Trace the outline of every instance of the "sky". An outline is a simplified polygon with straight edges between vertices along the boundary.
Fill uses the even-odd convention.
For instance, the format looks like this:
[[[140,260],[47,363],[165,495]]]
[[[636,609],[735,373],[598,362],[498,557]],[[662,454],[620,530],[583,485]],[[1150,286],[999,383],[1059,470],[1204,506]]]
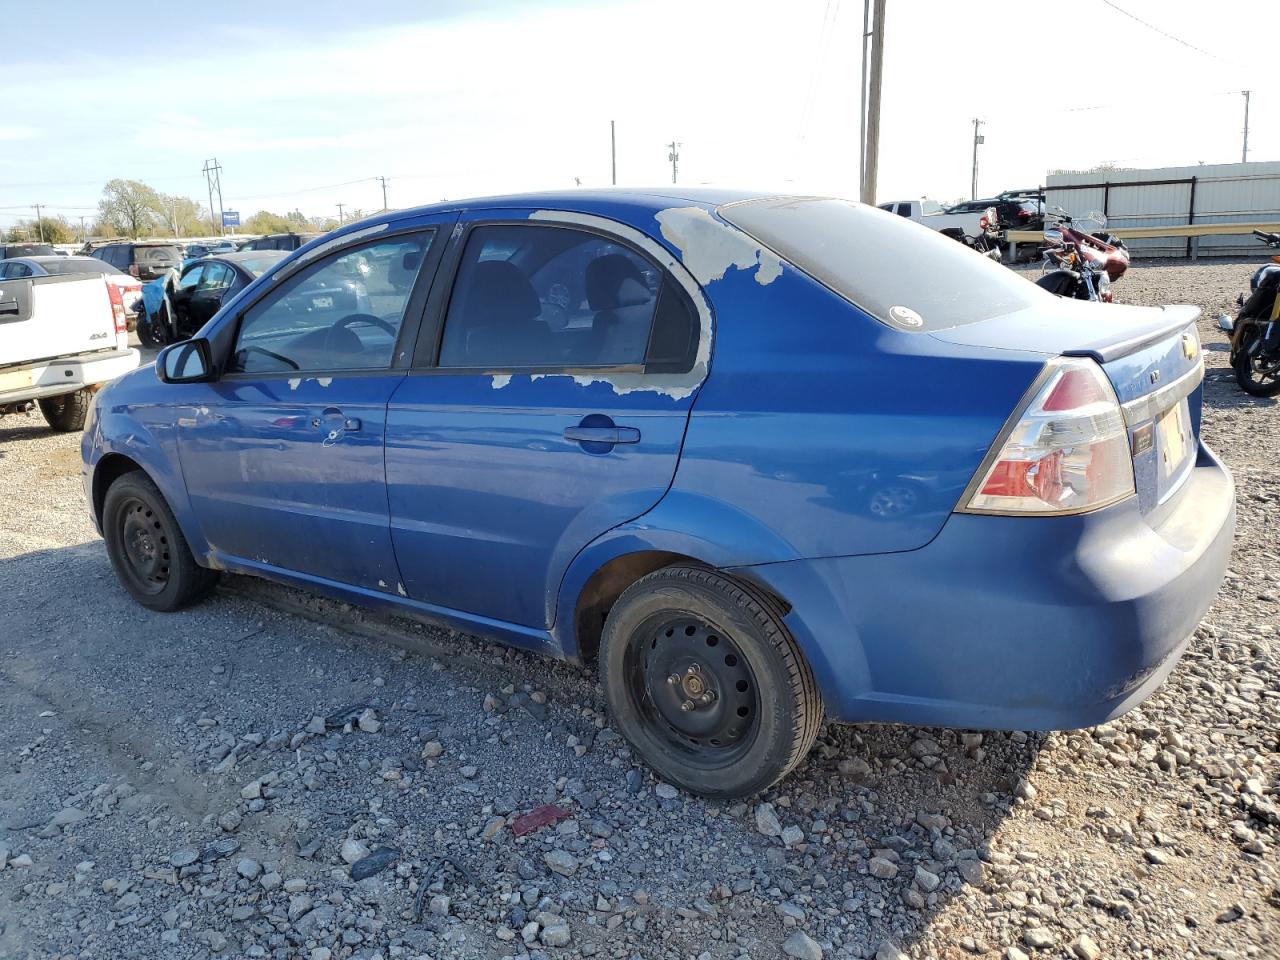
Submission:
[[[212,156],[222,165],[223,207],[247,216],[260,209],[325,216],[382,208],[381,175],[391,207],[507,192],[610,184],[610,120],[616,123],[618,184],[636,186],[670,184],[669,142],[679,142],[679,182],[857,197],[862,4],[859,0],[520,0],[221,2],[197,15],[172,15],[130,31],[110,4],[63,0],[6,7],[6,106],[0,118],[0,226],[32,215],[35,202],[72,221],[91,218],[108,178],[131,178],[208,204],[202,166]],[[878,200],[926,197],[946,201],[970,196],[973,118],[983,119],[978,194],[1039,184],[1050,170],[1087,168],[1106,161],[1131,168],[1239,161],[1245,89],[1252,89],[1249,159],[1280,160],[1280,74],[1275,70],[1280,1],[1216,0],[1211,7],[1197,0],[1077,0],[1068,6],[1020,0],[888,0]]]

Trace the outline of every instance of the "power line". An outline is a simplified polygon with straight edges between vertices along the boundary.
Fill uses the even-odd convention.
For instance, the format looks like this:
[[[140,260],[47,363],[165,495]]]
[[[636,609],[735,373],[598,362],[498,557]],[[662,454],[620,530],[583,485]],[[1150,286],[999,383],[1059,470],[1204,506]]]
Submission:
[[[1134,21],[1167,38],[1194,51],[1224,63],[1233,63],[1227,60],[1192,44],[1129,12],[1110,0],[1101,0],[1101,2]]]

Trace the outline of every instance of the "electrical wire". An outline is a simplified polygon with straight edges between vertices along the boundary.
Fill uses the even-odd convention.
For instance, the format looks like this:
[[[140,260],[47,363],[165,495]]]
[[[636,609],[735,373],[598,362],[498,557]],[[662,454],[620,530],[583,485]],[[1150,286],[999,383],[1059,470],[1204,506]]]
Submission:
[[[1232,62],[1213,53],[1196,46],[1129,12],[1110,0],[1101,0],[1102,3],[1128,18],[1173,41],[1194,51],[1224,63],[1232,63]]]

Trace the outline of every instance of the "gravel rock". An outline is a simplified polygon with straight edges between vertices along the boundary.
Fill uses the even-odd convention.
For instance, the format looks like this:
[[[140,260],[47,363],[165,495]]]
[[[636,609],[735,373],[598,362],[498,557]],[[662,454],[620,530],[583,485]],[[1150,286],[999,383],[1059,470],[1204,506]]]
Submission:
[[[340,850],[340,855],[343,861],[350,865],[369,856],[370,852],[369,848],[362,842],[358,840],[348,838],[342,844]]]
[[[544,854],[544,861],[553,872],[565,877],[571,877],[578,871],[579,863],[574,856],[563,850],[553,850]]]
[[[773,805],[769,803],[762,803],[755,808],[755,824],[758,832],[767,837],[781,837],[783,827]]]
[[[807,934],[800,930],[795,930],[786,937],[782,945],[783,952],[789,957],[799,960],[822,960],[824,952],[821,946]]]

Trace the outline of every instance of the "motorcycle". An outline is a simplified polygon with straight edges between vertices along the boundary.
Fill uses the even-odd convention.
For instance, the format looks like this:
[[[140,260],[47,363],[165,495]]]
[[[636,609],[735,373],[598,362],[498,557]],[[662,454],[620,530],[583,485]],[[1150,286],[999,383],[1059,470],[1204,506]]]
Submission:
[[[989,208],[987,213],[979,219],[980,231],[976,237],[968,235],[959,227],[944,228],[940,233],[954,239],[981,254],[998,262],[1002,259],[1002,251],[1000,245],[1000,236],[994,208]]]
[[[1045,232],[1044,269],[1036,284],[1058,296],[1100,302],[1113,302],[1111,284],[1123,275],[1130,262],[1129,251],[1121,239],[1104,231],[1107,219],[1100,213],[1092,212],[1081,218],[1075,218],[1059,207],[1048,214]]]
[[[1269,397],[1280,393],[1280,256],[1274,256],[1272,264],[1266,264],[1254,273],[1250,285],[1251,293],[1247,300],[1241,295],[1238,301],[1242,307],[1231,327],[1231,343],[1230,362],[1241,389],[1254,396]],[[1280,234],[1254,231],[1254,235],[1272,247],[1280,247]]]

